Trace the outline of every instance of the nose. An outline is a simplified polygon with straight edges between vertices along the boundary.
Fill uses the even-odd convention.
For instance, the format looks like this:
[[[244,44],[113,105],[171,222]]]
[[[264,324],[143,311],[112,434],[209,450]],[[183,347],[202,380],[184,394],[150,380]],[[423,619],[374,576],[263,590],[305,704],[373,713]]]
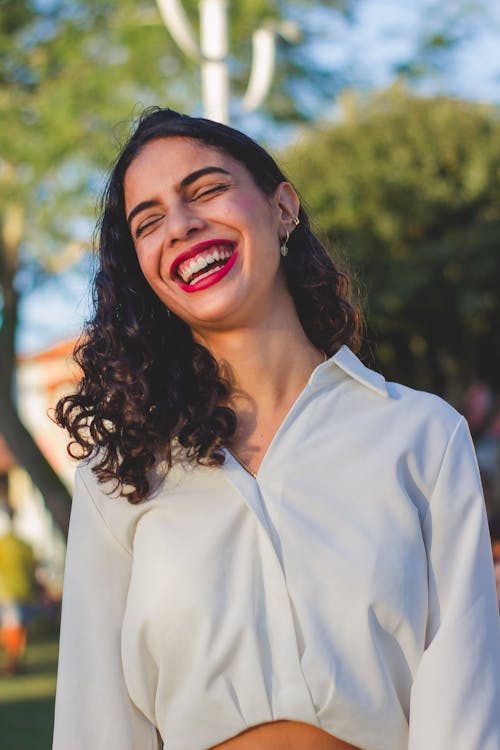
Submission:
[[[174,205],[171,205],[168,215],[167,222],[167,241],[169,246],[173,246],[179,242],[188,238],[204,227],[206,223],[196,212],[191,204],[185,201],[180,201]]]

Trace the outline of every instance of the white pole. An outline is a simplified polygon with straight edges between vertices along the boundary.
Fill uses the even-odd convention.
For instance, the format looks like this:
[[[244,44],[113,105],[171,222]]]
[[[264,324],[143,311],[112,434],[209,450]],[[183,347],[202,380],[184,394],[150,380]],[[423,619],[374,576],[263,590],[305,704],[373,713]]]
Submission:
[[[163,21],[165,25],[169,30],[174,40],[183,52],[189,57],[198,61],[200,54],[198,44],[182,4],[181,0],[157,0],[157,4]]]
[[[228,109],[229,87],[227,63],[228,47],[227,6],[227,0],[200,0],[200,29],[202,61],[202,86],[205,117],[227,124],[229,116]]]
[[[181,0],[157,0],[158,7],[165,24],[178,45],[188,57],[197,60],[201,58],[201,69],[203,104],[204,116],[227,124],[229,117],[228,32],[228,0],[199,0],[200,22],[200,49]],[[276,34],[293,43],[298,43],[300,36],[300,29],[292,22],[277,22],[256,30],[253,35],[252,67],[247,91],[243,99],[244,110],[249,111],[257,109],[262,103],[270,88],[274,71]]]
[[[267,28],[262,28],[254,31],[252,38],[252,65],[247,89],[243,99],[243,108],[247,111],[252,111],[257,109],[263,102],[271,86],[274,73],[276,41],[274,30]]]

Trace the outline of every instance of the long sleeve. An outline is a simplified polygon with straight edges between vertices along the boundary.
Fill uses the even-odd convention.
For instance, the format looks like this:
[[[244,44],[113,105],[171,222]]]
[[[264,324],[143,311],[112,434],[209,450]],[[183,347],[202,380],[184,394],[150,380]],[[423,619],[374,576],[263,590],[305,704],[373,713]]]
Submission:
[[[500,622],[494,585],[490,545],[480,481],[473,448],[466,423],[461,419],[448,445],[423,526],[423,533],[428,556],[429,608],[427,631],[427,647],[417,671],[411,694],[409,750],[500,750]]]
[[[131,557],[110,532],[83,480],[82,472],[77,470],[66,561],[63,603],[53,750],[155,750],[159,747],[156,729],[131,702],[125,685],[120,649],[121,629],[131,569]],[[106,502],[121,502],[108,497]]]

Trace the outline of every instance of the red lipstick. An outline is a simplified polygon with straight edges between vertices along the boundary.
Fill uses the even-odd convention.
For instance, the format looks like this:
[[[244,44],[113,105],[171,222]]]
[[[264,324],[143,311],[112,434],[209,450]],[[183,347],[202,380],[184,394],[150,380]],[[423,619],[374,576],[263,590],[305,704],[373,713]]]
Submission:
[[[183,290],[190,293],[203,290],[216,283],[224,277],[232,268],[237,258],[237,250],[233,254],[229,259],[221,268],[200,280],[200,281],[187,284],[181,281],[179,284]]]
[[[215,246],[225,245],[230,247],[234,247],[234,243],[229,241],[226,239],[213,239],[198,243],[185,251],[179,254],[173,261],[170,268],[170,275],[172,279],[176,279],[177,271],[180,264],[189,259],[197,255],[208,248]]]
[[[179,254],[172,263],[170,269],[170,276],[183,290],[190,293],[203,290],[216,283],[222,279],[233,267],[237,257],[237,252],[235,249],[235,243],[226,239],[214,239],[198,243],[187,250]],[[202,275],[199,281],[194,280],[187,284],[183,279],[179,269],[181,265],[212,248],[221,248],[221,246],[229,249],[232,253],[222,266],[206,275]]]

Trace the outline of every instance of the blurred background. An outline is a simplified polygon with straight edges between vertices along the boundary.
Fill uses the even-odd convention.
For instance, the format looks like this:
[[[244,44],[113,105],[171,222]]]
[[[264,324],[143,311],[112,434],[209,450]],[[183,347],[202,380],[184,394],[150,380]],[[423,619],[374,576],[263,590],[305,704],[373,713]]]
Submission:
[[[309,0],[0,0],[0,610],[0,725],[3,750],[50,750],[61,589],[74,466],[65,454],[66,437],[48,418],[57,398],[68,391],[79,376],[70,354],[92,306],[87,286],[93,270],[92,238],[107,170],[140,111],[153,103],[224,120],[254,136],[271,150],[294,181],[332,255],[350,273],[367,318],[366,358],[388,378],[441,394],[467,416],[475,441],[493,537],[499,534],[500,488],[500,5],[494,0]]]

